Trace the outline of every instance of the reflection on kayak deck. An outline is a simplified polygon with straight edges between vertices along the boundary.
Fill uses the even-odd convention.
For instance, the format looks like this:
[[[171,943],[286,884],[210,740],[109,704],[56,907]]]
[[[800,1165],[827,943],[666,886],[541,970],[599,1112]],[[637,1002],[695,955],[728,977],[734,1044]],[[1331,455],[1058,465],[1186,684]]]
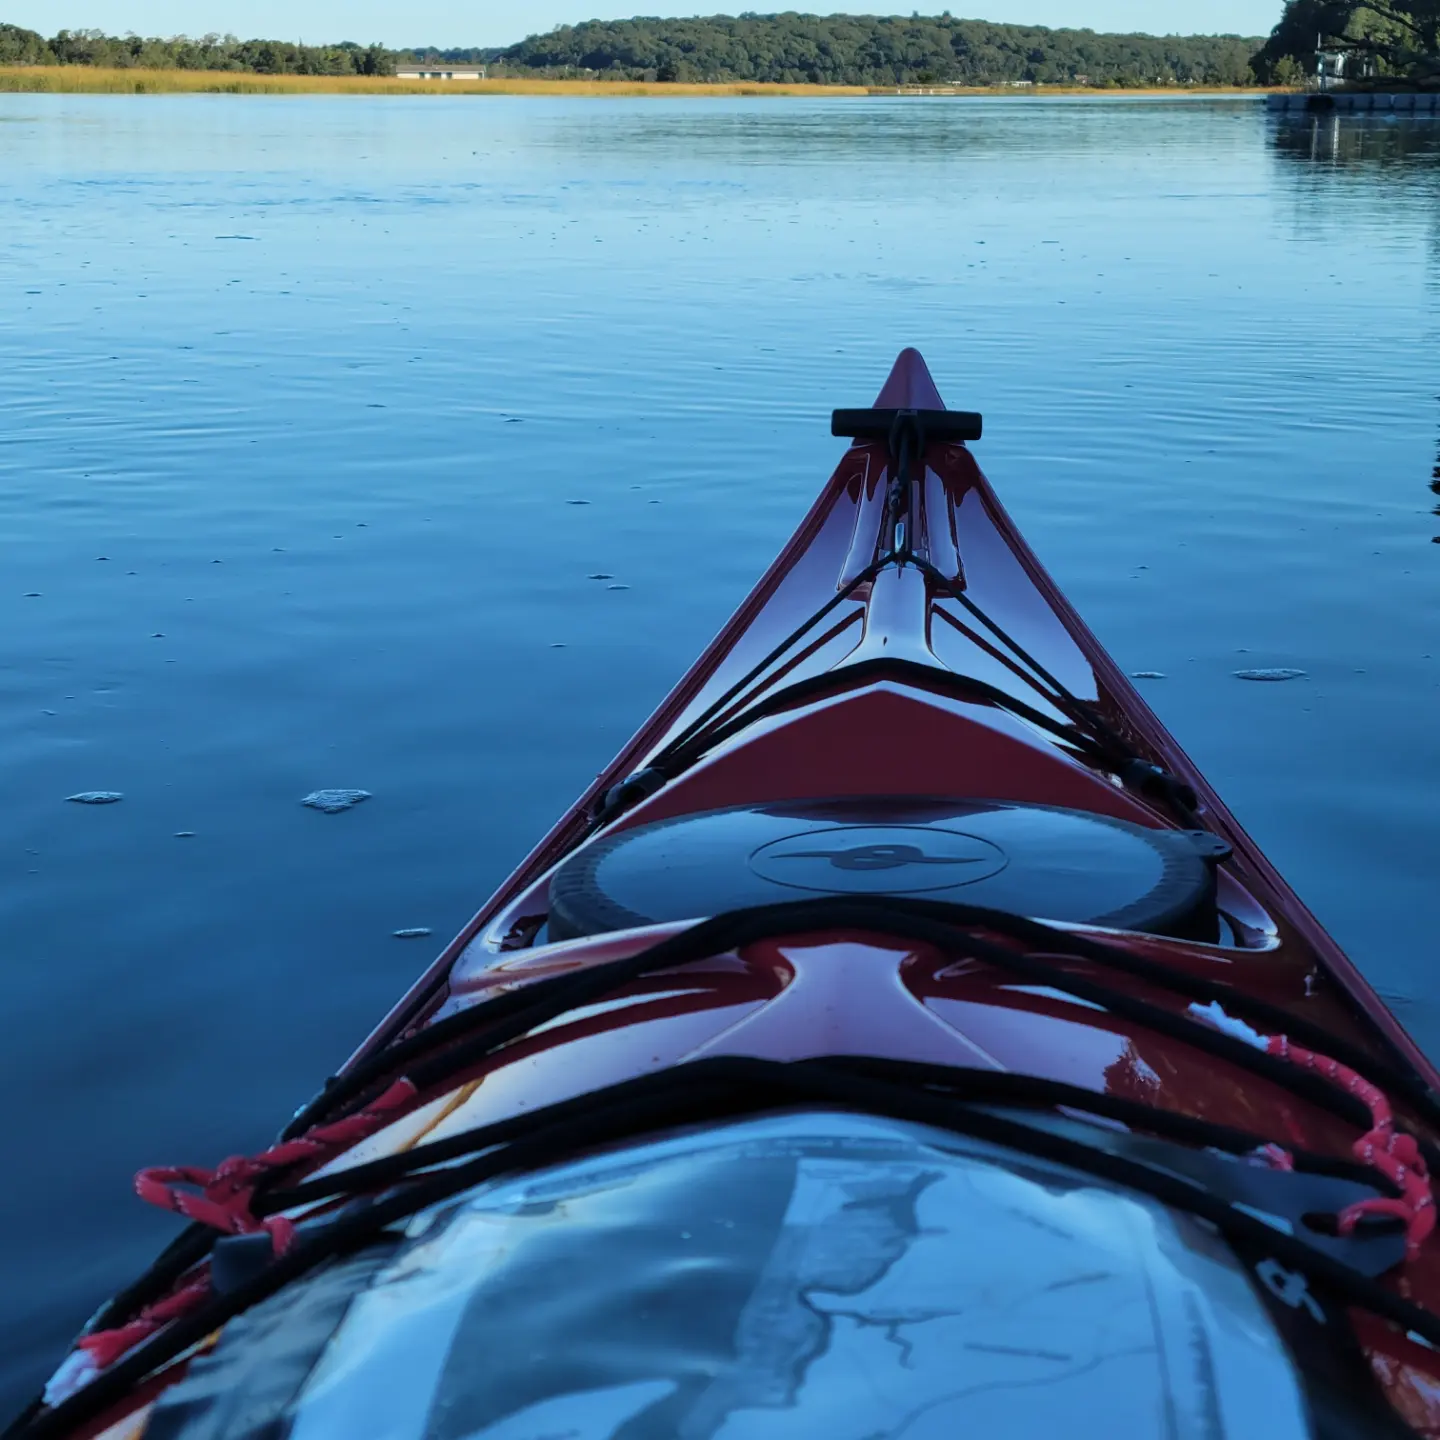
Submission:
[[[1200,1227],[1149,1202],[1100,1187],[1084,1175],[934,1131],[853,1117],[798,1115],[642,1147],[609,1161],[577,1163],[491,1189],[412,1223],[409,1238],[378,1273],[368,1275],[296,1402],[290,1440],[372,1435],[448,1440],[531,1440],[540,1435],[657,1440],[908,1437],[1072,1435],[1084,1439],[1226,1436],[1228,1440],[1306,1440],[1304,1401],[1284,1346],[1233,1257]],[[172,1409],[199,1423],[194,1394],[220,1396],[245,1371],[250,1337],[235,1336],[168,1396],[151,1425],[164,1436]]]

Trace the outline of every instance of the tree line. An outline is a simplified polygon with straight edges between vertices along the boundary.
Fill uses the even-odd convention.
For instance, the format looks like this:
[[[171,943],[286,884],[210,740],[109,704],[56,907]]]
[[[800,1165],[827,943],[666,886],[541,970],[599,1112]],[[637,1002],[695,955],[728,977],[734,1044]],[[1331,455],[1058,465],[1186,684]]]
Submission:
[[[1369,59],[1377,75],[1440,85],[1440,0],[1288,0],[1281,20],[1254,60],[1257,76],[1266,83],[1293,84],[1314,73],[1316,47],[1356,51]]]
[[[76,65],[130,68],[214,70],[266,74],[332,75],[393,75],[397,53],[376,45],[363,46],[352,42],[318,46],[266,40],[240,40],[233,36],[173,37],[108,36],[97,30],[63,30],[50,39],[15,25],[0,24],[0,65]]]
[[[909,84],[1150,86],[1155,85],[1241,85],[1253,82],[1249,62],[1258,42],[1237,37],[1163,37],[1048,28],[936,17],[817,16],[789,13],[689,19],[639,19],[563,26],[499,52],[504,63],[535,72],[684,81],[740,81],[888,86]]]
[[[991,23],[939,17],[818,16],[788,13],[679,19],[638,19],[564,26],[507,47],[389,49],[352,43],[318,46],[211,35],[196,39],[105,35],[98,31],[62,31],[50,39],[13,25],[0,25],[0,64],[47,64],[246,71],[264,74],[392,75],[398,65],[427,60],[488,63],[503,75],[666,81],[846,84],[889,87],[906,84],[1139,86],[1242,85],[1254,83],[1251,61],[1260,41],[1234,36],[1162,37]]]

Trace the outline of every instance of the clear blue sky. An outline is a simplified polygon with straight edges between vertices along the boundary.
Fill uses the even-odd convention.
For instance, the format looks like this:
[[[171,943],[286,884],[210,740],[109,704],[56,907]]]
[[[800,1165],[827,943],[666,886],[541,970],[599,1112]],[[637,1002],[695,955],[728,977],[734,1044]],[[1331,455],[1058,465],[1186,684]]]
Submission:
[[[59,28],[96,27],[111,33],[173,34],[234,33],[247,37],[300,39],[313,43],[343,39],[390,44],[482,45],[508,43],[559,24],[590,18],[617,18],[637,14],[730,13],[790,9],[860,13],[938,13],[947,3],[922,4],[915,0],[893,8],[879,0],[833,0],[725,3],[720,0],[671,0],[467,0],[222,0],[0,0],[0,19],[51,34]],[[1279,18],[1284,0],[958,0],[949,0],[949,8],[957,15],[995,20],[1118,31],[1267,34]]]

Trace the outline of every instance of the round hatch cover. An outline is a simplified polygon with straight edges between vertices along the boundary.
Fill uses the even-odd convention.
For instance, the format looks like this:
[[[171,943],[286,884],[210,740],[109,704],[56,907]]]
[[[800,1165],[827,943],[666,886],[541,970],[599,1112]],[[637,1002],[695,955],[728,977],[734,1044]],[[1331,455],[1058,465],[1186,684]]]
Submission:
[[[749,868],[764,880],[806,891],[851,894],[929,893],[975,883],[996,874],[1007,865],[1006,851],[986,840],[958,830],[916,825],[859,825],[801,830],[758,847],[749,857]]]
[[[586,845],[558,868],[550,887],[550,936],[563,939],[801,898],[806,894],[927,896],[1060,921],[1206,938],[1215,930],[1213,863],[1222,857],[1208,834],[1148,828],[1089,812],[994,801],[863,797],[789,802],[698,813],[625,829]]]

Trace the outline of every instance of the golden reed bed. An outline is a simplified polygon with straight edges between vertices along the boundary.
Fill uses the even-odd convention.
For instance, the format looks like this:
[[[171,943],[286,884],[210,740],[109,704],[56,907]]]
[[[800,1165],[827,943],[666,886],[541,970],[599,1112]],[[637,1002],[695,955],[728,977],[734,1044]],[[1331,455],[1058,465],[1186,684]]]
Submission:
[[[416,95],[425,94],[625,96],[662,95],[672,96],[867,95],[866,87],[745,83],[705,84],[508,79],[435,81],[357,76],[264,75],[243,72],[109,68],[85,66],[0,66],[0,92],[148,94],[161,93]]]
[[[75,66],[0,66],[0,92],[134,94],[201,93],[283,95],[292,94],[389,95],[545,95],[607,97],[659,96],[666,97],[868,96],[896,94],[896,87],[745,83],[707,84],[511,79],[426,81],[388,77],[265,75],[241,72]],[[1029,96],[1248,93],[1225,89],[1183,88],[1111,91],[1048,86],[1038,91],[943,88],[946,94]]]

